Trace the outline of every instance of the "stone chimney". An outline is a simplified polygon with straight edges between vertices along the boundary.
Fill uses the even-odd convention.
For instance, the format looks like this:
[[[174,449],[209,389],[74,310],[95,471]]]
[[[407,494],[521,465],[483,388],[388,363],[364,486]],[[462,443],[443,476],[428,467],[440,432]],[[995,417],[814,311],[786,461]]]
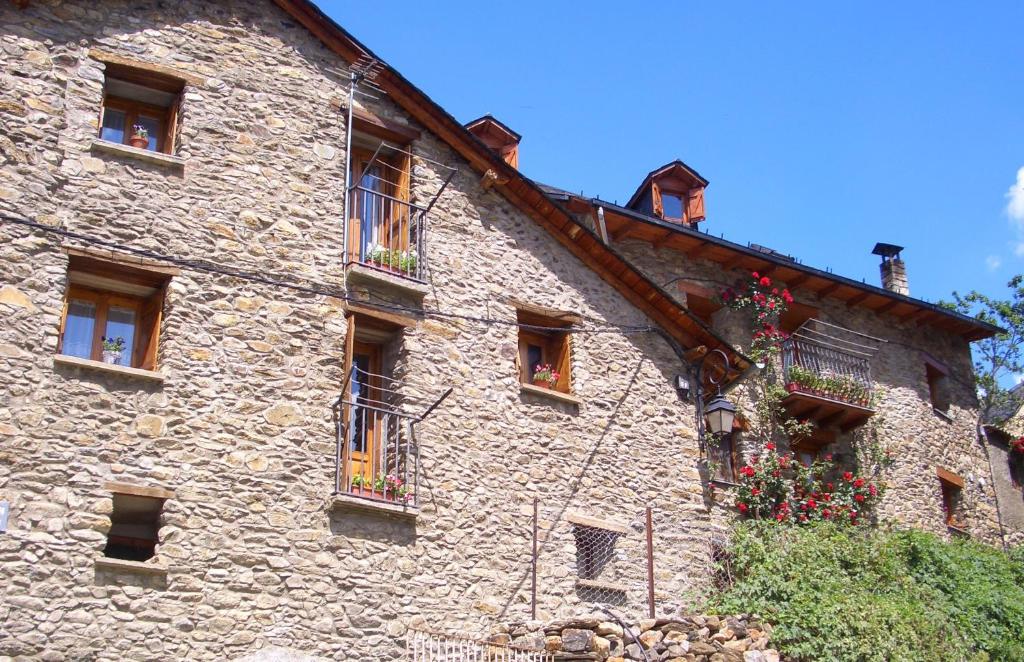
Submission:
[[[466,124],[465,128],[471,132],[492,150],[496,152],[510,165],[518,169],[518,148],[521,136],[491,115],[486,115]]]
[[[881,256],[882,260],[880,265],[881,283],[883,288],[898,294],[909,296],[910,292],[905,264],[900,255],[903,247],[878,242],[871,253]]]

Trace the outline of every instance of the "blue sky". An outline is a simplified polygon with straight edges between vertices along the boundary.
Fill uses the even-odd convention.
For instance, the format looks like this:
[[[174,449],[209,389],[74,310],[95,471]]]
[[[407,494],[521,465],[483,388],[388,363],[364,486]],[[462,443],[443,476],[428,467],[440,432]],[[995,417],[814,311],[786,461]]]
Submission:
[[[1008,277],[1024,270],[1024,171],[1016,202],[1007,196],[1024,164],[1024,12],[1022,2],[776,3],[545,3],[415,2],[360,3],[320,0],[325,11],[462,122],[490,112],[523,135],[519,166],[530,178],[624,203],[649,170],[678,157],[709,179],[707,229],[737,242],[756,242],[793,255],[808,264],[877,284],[877,258],[869,254],[876,240],[903,245],[913,295],[933,301],[970,288],[1005,297]]]

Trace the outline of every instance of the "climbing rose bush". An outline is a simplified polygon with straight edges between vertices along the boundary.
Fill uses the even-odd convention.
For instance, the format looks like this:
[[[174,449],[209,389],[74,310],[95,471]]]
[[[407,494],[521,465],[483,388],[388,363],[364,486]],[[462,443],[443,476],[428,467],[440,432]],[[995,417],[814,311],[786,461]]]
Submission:
[[[1024,455],[1024,437],[1020,437],[1010,442],[1011,452],[1015,452]]]
[[[751,349],[753,358],[758,359],[779,348],[789,336],[777,326],[780,317],[793,302],[793,298],[787,289],[774,286],[770,277],[761,275],[757,272],[752,272],[750,279],[738,288],[728,288],[720,295],[723,303],[732,309],[752,311],[754,318],[754,325]]]
[[[808,467],[788,454],[778,454],[774,444],[767,443],[763,454],[753,457],[751,463],[740,470],[740,480],[735,504],[740,513],[749,518],[794,524],[823,521],[855,525],[867,522],[882,492],[878,485],[849,471],[839,472],[830,454]]]

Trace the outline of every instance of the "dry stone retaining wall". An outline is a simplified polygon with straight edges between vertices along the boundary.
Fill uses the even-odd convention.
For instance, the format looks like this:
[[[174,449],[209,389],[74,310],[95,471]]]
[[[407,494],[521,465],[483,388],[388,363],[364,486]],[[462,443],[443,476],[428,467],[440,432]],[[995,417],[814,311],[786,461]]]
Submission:
[[[554,654],[555,661],[644,662],[779,662],[780,654],[770,647],[771,626],[757,617],[743,616],[703,616],[699,615],[643,620],[625,625],[606,614],[547,623],[531,622],[513,624],[503,628],[490,640],[526,648],[542,648]]]

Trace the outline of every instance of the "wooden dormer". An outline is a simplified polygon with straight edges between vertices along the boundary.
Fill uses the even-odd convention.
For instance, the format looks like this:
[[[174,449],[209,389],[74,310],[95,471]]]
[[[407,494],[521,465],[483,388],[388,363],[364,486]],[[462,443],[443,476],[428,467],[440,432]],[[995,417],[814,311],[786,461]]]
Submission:
[[[497,153],[511,166],[518,169],[518,146],[521,139],[520,135],[489,114],[465,124],[465,128],[480,140],[489,148]]]
[[[635,192],[627,205],[630,209],[668,221],[693,226],[705,219],[704,189],[709,182],[681,161],[676,160],[649,173],[639,188]]]

